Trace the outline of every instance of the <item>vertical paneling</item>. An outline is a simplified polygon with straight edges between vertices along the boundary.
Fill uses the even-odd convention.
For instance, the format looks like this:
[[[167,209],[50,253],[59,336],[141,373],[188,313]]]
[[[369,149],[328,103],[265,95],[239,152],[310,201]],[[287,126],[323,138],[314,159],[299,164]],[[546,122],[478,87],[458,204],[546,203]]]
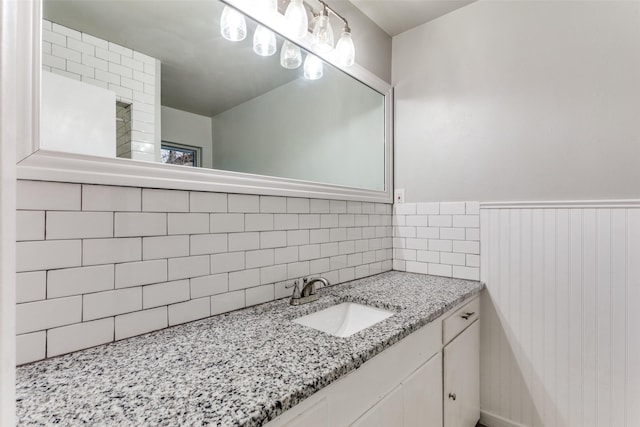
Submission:
[[[497,208],[481,210],[481,276],[488,289],[483,301],[481,392],[483,418],[487,424],[557,427],[591,426],[596,427],[640,427],[640,315],[636,308],[640,302],[640,209],[633,207],[594,207]]]

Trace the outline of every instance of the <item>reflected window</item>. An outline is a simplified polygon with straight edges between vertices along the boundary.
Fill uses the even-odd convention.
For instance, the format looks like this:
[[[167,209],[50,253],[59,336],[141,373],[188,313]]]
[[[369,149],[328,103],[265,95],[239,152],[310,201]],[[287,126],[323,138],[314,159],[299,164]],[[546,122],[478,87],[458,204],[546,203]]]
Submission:
[[[200,166],[200,148],[191,146],[167,142],[163,141],[161,147],[161,163],[188,166]]]

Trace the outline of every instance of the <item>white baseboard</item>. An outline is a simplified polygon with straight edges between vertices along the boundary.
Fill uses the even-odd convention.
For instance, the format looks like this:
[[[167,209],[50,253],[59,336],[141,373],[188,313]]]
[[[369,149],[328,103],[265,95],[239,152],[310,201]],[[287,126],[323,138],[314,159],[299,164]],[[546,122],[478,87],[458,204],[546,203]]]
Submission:
[[[481,412],[480,423],[487,427],[527,427],[527,426],[512,421],[492,413],[482,410]]]

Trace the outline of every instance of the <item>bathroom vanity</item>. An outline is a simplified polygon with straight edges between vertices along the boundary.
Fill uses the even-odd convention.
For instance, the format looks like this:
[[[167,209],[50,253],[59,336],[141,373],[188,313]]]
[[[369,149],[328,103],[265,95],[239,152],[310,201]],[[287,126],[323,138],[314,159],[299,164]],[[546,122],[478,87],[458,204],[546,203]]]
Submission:
[[[186,425],[203,424],[253,426],[333,426],[342,425],[373,426],[427,425],[452,427],[474,425],[478,418],[478,295],[484,286],[478,282],[399,272],[389,272],[320,290],[320,297],[316,302],[295,307],[286,300],[280,300],[17,368],[17,411],[20,424],[60,422],[65,425],[83,424]],[[356,303],[391,311],[394,315],[346,338],[336,337],[293,322],[297,318],[345,302]]]

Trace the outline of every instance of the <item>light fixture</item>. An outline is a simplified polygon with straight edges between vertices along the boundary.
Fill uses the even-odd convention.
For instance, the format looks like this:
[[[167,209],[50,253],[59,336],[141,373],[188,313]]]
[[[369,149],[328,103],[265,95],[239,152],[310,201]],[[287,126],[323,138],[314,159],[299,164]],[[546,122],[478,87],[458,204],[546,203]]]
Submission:
[[[230,41],[241,41],[245,39],[246,35],[246,22],[243,14],[228,6],[225,6],[222,13],[220,22],[221,28],[221,35],[226,39]]]
[[[285,40],[281,48],[280,63],[283,68],[290,69],[295,69],[299,67],[302,63],[302,57],[300,48],[296,45],[287,40]]]
[[[323,5],[322,13],[318,18],[313,29],[312,49],[317,52],[325,54],[331,52],[334,47],[334,36],[332,27],[329,18],[328,8],[324,3]]]
[[[274,33],[270,30],[262,25],[258,25],[254,33],[253,40],[253,49],[255,53],[261,56],[270,56],[274,54],[277,50],[276,41],[276,37]]]
[[[303,0],[291,0],[285,11],[285,18],[289,27],[291,34],[294,38],[301,39],[308,33],[308,19],[307,12],[304,6]]]
[[[342,33],[336,45],[336,60],[338,64],[343,67],[349,67],[354,65],[355,59],[355,46],[351,36],[351,32],[349,27],[347,25]]]
[[[310,80],[317,80],[323,77],[323,65],[322,60],[313,54],[309,53],[306,57],[304,63],[304,75],[305,79]]]

